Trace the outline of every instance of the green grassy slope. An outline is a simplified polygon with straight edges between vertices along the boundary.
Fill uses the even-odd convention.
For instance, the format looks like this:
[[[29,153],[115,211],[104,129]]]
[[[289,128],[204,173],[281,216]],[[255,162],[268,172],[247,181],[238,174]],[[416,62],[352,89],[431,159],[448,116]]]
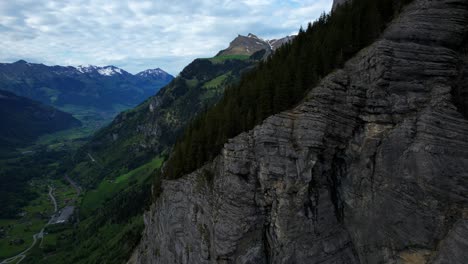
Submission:
[[[116,176],[113,181],[103,180],[96,189],[89,190],[83,195],[80,207],[80,223],[76,226],[65,226],[61,228],[54,227],[46,229],[49,234],[44,239],[45,247],[37,248],[26,258],[24,263],[111,263],[124,263],[139,240],[144,226],[142,218],[143,211],[149,206],[151,198],[150,191],[153,180],[163,162],[162,158],[155,158],[149,162],[127,173]]]
[[[102,178],[121,174],[133,169],[151,160],[154,156],[167,155],[170,148],[187,123],[199,113],[219,100],[225,87],[236,82],[243,73],[255,65],[257,61],[244,58],[240,59],[234,58],[235,57],[214,63],[209,59],[198,59],[194,61],[183,70],[181,74],[155,96],[150,98],[135,108],[119,114],[110,125],[97,132],[90,142],[81,149],[76,156],[79,163],[70,173],[86,186],[96,186]],[[91,154],[102,166],[90,166],[91,161],[87,154]]]

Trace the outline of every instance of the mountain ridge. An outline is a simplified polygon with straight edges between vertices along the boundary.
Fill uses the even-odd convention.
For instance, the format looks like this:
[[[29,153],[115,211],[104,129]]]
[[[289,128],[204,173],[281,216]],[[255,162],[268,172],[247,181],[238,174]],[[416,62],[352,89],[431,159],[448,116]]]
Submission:
[[[56,67],[67,68],[71,70],[75,69],[76,70],[81,73],[92,73],[97,72],[103,75],[108,75],[106,76],[117,74],[127,74],[136,76],[146,72],[156,72],[162,75],[171,75],[159,67],[155,68],[151,68],[143,70],[137,73],[133,74],[119,67],[112,65],[99,66],[90,64],[73,66],[71,65],[66,66],[58,65],[48,65],[41,63],[35,63],[29,62],[23,59],[21,59],[10,63],[0,62],[0,65],[5,66],[14,64],[19,65],[35,66]],[[107,72],[104,70],[110,70]]]
[[[7,91],[0,90],[0,122],[2,126],[0,133],[0,144],[3,152],[5,150],[13,152],[18,148],[30,144],[41,135],[80,126],[81,122],[69,114],[56,109],[51,106],[47,106],[39,102],[23,97],[19,96]]]

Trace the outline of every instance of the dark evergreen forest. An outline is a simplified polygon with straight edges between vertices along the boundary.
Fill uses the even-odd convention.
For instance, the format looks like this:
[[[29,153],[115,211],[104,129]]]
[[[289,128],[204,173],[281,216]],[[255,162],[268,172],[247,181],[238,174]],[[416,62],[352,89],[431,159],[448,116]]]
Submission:
[[[401,12],[403,6],[412,0],[355,0],[350,4],[342,5],[330,14],[324,14],[315,22],[308,25],[306,30],[301,29],[294,41],[281,47],[265,61],[259,63],[256,69],[244,75],[239,83],[226,89],[222,100],[213,107],[205,111],[192,121],[176,144],[172,154],[165,166],[164,177],[168,179],[175,179],[198,168],[215,157],[229,139],[260,124],[267,117],[293,107],[302,100],[307,92],[319,82],[322,78],[336,69],[342,67],[344,63],[360,50],[370,44],[378,38],[388,23]]]

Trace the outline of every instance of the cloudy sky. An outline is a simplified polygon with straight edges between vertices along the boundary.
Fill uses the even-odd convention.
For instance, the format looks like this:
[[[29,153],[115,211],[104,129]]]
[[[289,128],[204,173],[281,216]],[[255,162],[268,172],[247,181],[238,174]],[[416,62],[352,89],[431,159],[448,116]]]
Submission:
[[[251,32],[266,40],[296,33],[300,26],[314,20],[323,12],[331,10],[332,0],[155,0],[151,1],[95,0],[52,1],[48,0],[0,0],[0,62],[13,62],[20,59],[50,65],[115,65],[133,73],[146,69],[160,67],[174,75],[180,72],[193,58],[214,56],[218,51],[227,47],[230,41],[239,34],[246,35]]]

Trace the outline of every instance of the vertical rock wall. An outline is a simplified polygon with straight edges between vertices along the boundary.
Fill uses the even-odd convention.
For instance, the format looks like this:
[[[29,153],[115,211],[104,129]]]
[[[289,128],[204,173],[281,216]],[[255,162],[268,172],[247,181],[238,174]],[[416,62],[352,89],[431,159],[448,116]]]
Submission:
[[[332,10],[335,10],[338,6],[343,4],[351,0],[334,0],[333,3]]]
[[[146,228],[140,245],[132,257],[131,263],[468,263],[468,121],[454,103],[453,89],[467,90],[465,64],[462,49],[468,26],[468,0],[416,0],[388,28],[381,39],[361,52],[341,69],[326,77],[295,109],[270,117],[261,125],[230,140],[216,159],[197,171],[174,181],[164,181],[162,195],[145,216]]]

